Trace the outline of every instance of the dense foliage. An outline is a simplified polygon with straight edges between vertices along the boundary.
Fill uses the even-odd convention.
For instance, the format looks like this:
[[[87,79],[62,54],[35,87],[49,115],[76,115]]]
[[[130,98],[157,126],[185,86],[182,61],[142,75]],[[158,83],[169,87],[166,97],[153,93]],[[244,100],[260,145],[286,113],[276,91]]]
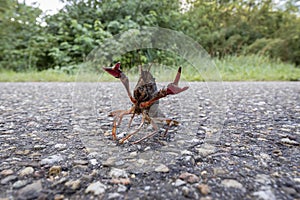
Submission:
[[[272,58],[279,59],[300,65],[300,25],[299,8],[297,8],[295,0],[289,0],[283,1],[280,7],[271,0],[258,1],[254,0],[247,1],[241,0],[199,0],[187,1],[189,8],[182,6],[182,1],[154,0],[64,0],[66,6],[55,15],[43,15],[40,9],[21,3],[16,0],[0,0],[0,69],[19,71],[24,71],[32,69],[41,70],[52,68],[70,67],[84,61],[89,52],[100,44],[105,39],[124,31],[142,26],[157,26],[180,31],[191,37],[202,45],[212,56],[221,57],[228,55],[257,54],[266,55]],[[155,53],[158,57],[164,55]]]

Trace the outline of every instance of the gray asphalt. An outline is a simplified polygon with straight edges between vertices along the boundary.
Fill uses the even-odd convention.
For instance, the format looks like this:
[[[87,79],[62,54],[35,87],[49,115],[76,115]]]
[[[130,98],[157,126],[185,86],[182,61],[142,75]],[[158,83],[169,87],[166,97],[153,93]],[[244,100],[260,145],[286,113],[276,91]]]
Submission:
[[[117,109],[128,109],[131,105],[121,84],[117,83],[0,83],[0,199],[33,199],[37,198],[52,199],[84,199],[215,199],[300,199],[300,82],[257,82],[179,83],[183,85],[188,85],[190,89],[179,95],[160,100],[160,109],[168,117],[176,119],[181,123],[178,127],[172,127],[167,138],[163,138],[158,135],[137,145],[126,144],[118,146],[111,138],[112,119],[107,116],[110,111]],[[118,134],[126,133],[127,118],[118,128]],[[138,139],[151,130],[150,125],[131,139]],[[137,118],[133,125],[138,124],[141,119]],[[160,88],[165,84],[158,84]]]

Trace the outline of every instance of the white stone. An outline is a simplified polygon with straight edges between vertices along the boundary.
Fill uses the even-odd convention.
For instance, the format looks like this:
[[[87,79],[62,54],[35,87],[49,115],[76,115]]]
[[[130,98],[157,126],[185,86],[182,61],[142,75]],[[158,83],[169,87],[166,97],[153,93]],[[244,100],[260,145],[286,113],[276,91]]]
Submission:
[[[14,189],[18,189],[26,185],[28,182],[27,180],[19,180],[15,182],[12,186]]]
[[[255,180],[255,181],[265,185],[271,184],[271,180],[269,175],[263,174],[257,174]]]
[[[155,169],[156,172],[162,172],[166,173],[169,172],[169,169],[166,165],[162,164],[157,167]]]
[[[193,155],[193,153],[192,152],[187,150],[183,150],[181,153],[181,155]]]
[[[19,174],[21,177],[29,175],[33,173],[34,171],[35,170],[31,167],[27,167],[23,169],[22,169]]]
[[[235,188],[240,189],[243,191],[245,191],[245,189],[241,183],[233,179],[226,179],[222,181],[221,184],[226,187],[231,187]]]
[[[254,196],[259,197],[256,199],[269,200],[276,200],[276,196],[274,194],[271,189],[268,189],[259,191],[253,193]]]
[[[294,178],[294,180],[296,183],[300,183],[300,178]]]
[[[62,150],[66,149],[67,145],[65,144],[56,144],[54,147],[55,149]]]
[[[117,178],[121,177],[124,178],[128,178],[128,175],[126,171],[122,169],[114,168],[112,168],[109,174],[111,177]]]
[[[205,157],[215,152],[215,147],[211,145],[206,144],[202,145],[200,148],[196,148],[196,150],[200,156],[204,156]]]
[[[118,187],[117,192],[126,192],[127,191],[127,187],[124,185],[120,184]]]
[[[122,196],[118,193],[116,192],[112,193],[109,193],[108,195],[108,199],[118,199]]]
[[[294,140],[290,140],[289,138],[284,138],[280,140],[282,141],[281,142],[286,144],[293,145],[299,145],[299,143],[298,142]]]
[[[186,184],[186,182],[180,179],[176,179],[175,183],[174,184],[175,187],[181,186]]]
[[[91,159],[90,162],[92,165],[97,165],[98,163],[97,159]]]
[[[95,195],[103,194],[107,188],[107,186],[103,184],[99,181],[92,183],[86,188],[85,193],[93,193]]]
[[[48,157],[41,160],[41,165],[43,165],[47,164],[51,165],[58,162],[63,161],[63,156],[59,154],[57,155],[53,155]]]

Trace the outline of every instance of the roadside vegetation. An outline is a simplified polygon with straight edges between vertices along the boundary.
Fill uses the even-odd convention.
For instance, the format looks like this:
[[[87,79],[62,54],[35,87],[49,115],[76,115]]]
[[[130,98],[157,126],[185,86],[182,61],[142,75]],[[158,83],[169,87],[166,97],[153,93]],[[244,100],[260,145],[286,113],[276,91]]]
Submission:
[[[251,55],[253,56],[228,56],[221,59],[214,59],[213,62],[217,68],[216,74],[218,79],[224,81],[300,81],[300,68],[295,67],[295,64],[291,64],[261,56]],[[4,71],[0,72],[0,82],[78,82],[113,81],[118,81],[107,73],[101,73],[97,74],[93,73],[81,73],[79,68],[73,68],[73,71],[69,71],[58,69],[51,69],[40,71],[33,70],[24,72]],[[205,81],[201,75],[201,71],[198,71],[193,67],[188,66],[183,68],[183,80],[188,81]],[[153,75],[160,81],[168,81],[175,77],[176,71],[175,66],[173,71],[168,71],[163,68],[154,69]],[[128,68],[126,74],[129,76],[130,80],[136,79],[136,73],[132,73]]]

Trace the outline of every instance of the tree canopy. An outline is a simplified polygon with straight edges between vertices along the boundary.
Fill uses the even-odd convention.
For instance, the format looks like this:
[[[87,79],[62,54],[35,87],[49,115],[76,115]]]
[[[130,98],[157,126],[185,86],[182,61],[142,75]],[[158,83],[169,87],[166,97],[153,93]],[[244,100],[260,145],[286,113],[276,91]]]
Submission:
[[[280,6],[271,0],[254,1],[232,0],[200,0],[186,1],[188,8],[183,6],[180,0],[171,1],[165,0],[104,0],[100,1],[94,0],[63,0],[67,5],[56,14],[52,15],[43,15],[40,9],[21,3],[16,0],[1,0],[0,15],[0,69],[19,71],[24,71],[32,69],[42,70],[57,67],[75,65],[84,61],[89,52],[98,46],[107,38],[130,29],[145,26],[155,26],[172,29],[183,33],[191,37],[200,44],[214,57],[223,57],[227,55],[258,54],[266,55],[272,58],[294,63],[300,66],[300,13],[295,0],[282,1]]]

